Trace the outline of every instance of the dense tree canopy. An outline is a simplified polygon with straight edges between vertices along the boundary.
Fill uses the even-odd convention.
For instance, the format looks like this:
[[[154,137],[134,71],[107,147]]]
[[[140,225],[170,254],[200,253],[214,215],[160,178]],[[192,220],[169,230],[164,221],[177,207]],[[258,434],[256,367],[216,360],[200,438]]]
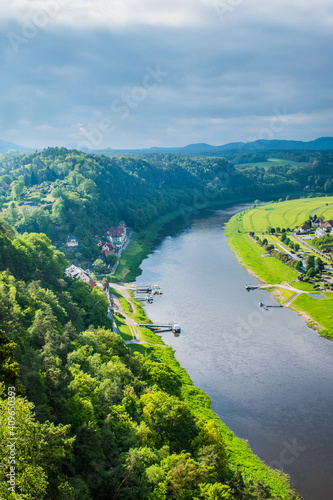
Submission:
[[[10,190],[0,189],[0,207],[4,210],[3,217],[21,232],[44,232],[53,241],[64,241],[68,234],[75,234],[80,240],[80,251],[88,257],[92,257],[91,248],[93,244],[92,236],[105,233],[108,227],[115,225],[121,220],[134,229],[144,228],[159,216],[177,209],[184,213],[190,208],[203,208],[212,202],[273,197],[283,194],[287,195],[304,191],[310,194],[314,192],[331,193],[333,182],[333,158],[330,152],[279,153],[280,158],[290,159],[291,165],[272,162],[271,166],[262,169],[256,162],[266,160],[271,154],[260,152],[247,153],[233,152],[226,153],[228,158],[210,157],[194,157],[182,155],[158,154],[143,155],[139,157],[112,157],[85,154],[79,151],[62,148],[48,148],[42,151],[26,154],[10,154],[0,155],[0,176],[12,185]]]
[[[120,500],[145,499],[219,499],[232,500],[237,477],[241,493],[246,499],[259,498],[252,492],[254,483],[230,466],[223,436],[214,421],[196,416],[183,397],[183,383],[170,366],[149,355],[132,354],[120,337],[111,331],[111,324],[107,317],[107,300],[98,286],[92,290],[88,284],[63,277],[67,263],[62,254],[52,246],[47,237],[34,234],[15,236],[9,228],[0,226],[0,239],[2,250],[0,265],[0,322],[4,332],[0,330],[0,460],[3,465],[0,469],[0,497],[6,499],[25,499],[83,500],[116,498]],[[267,495],[260,498],[271,498],[265,485]]]

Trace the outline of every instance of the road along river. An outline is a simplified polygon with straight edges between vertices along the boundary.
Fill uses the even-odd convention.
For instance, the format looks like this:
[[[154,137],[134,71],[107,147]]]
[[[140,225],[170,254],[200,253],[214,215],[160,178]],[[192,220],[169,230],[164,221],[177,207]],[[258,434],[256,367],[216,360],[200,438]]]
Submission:
[[[212,408],[238,437],[248,440],[253,451],[268,464],[289,474],[294,488],[307,500],[332,500],[333,493],[333,342],[323,338],[305,325],[304,319],[288,308],[259,308],[258,303],[275,304],[274,298],[265,290],[245,291],[244,284],[257,282],[237,262],[227,244],[223,228],[231,216],[243,207],[235,207],[208,214],[186,225],[178,222],[165,228],[164,236],[155,246],[152,252],[142,264],[142,275],[137,279],[138,283],[159,283],[164,294],[146,306],[148,316],[156,323],[179,322],[182,328],[181,336],[175,338],[170,332],[162,335],[163,340],[174,348],[176,358],[187,371],[195,384],[206,392],[212,399]]]

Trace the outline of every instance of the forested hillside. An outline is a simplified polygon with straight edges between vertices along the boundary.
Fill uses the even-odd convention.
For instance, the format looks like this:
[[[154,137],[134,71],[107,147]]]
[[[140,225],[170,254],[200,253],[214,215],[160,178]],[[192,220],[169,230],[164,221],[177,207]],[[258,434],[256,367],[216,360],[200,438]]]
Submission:
[[[139,157],[110,157],[84,154],[78,151],[61,148],[49,148],[42,151],[24,155],[8,154],[0,156],[0,206],[5,220],[21,232],[44,232],[54,242],[63,241],[68,234],[75,234],[80,240],[81,251],[88,257],[92,257],[91,250],[95,234],[103,234],[109,226],[124,220],[128,226],[134,229],[143,229],[159,216],[177,209],[183,210],[196,204],[223,201],[264,198],[304,192],[310,195],[315,192],[329,193],[333,191],[333,165],[331,153],[284,153],[286,158],[308,162],[299,166],[270,166],[266,169],[245,164],[249,160],[261,161],[257,153],[230,156],[232,163],[222,158],[210,158],[155,154]],[[27,206],[26,202],[35,203],[34,211]],[[234,166],[238,161],[242,165]]]
[[[207,415],[207,400],[189,382],[185,384],[169,365],[150,355],[132,354],[120,337],[112,333],[107,315],[107,299],[99,288],[65,277],[66,260],[45,235],[31,234],[17,236],[1,222],[0,229],[0,325],[0,389],[1,441],[0,496],[4,499],[127,499],[219,499],[294,498],[283,479],[266,472],[273,489],[260,480],[259,472],[253,477],[244,476],[229,460],[234,450],[226,448],[223,436],[215,421]],[[196,394],[195,413],[186,400],[185,394]]]
[[[256,459],[246,457],[230,445],[233,439],[210,411],[206,398],[165,361],[152,355],[133,354],[111,330],[111,323],[107,315],[108,302],[100,288],[67,278],[63,272],[68,265],[65,257],[51,242],[62,243],[68,234],[75,234],[80,240],[80,249],[87,258],[94,255],[96,244],[95,235],[104,233],[108,227],[122,219],[133,229],[143,229],[162,215],[215,203],[287,195],[304,191],[310,195],[331,190],[333,169],[330,155],[319,154],[305,165],[261,168],[244,164],[237,166],[223,158],[197,158],[169,155],[150,155],[146,157],[110,157],[90,155],[61,148],[49,148],[43,151],[25,155],[7,154],[0,158],[0,207],[2,211],[0,226],[0,381],[4,383],[1,390],[1,439],[0,497],[6,499],[149,499],[236,499],[295,498],[282,477],[269,471]],[[8,407],[15,395],[15,494],[8,491],[10,441],[13,428],[8,425]]]

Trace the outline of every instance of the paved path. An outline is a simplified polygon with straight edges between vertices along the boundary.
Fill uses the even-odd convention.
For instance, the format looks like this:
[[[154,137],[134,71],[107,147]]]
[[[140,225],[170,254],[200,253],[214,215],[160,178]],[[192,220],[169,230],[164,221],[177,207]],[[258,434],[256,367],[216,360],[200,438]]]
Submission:
[[[294,300],[301,294],[305,293],[306,294],[315,293],[310,291],[300,290],[294,287],[288,283],[284,284],[270,284],[262,285],[258,288],[263,289],[267,289],[272,287],[285,289],[286,290],[294,292],[294,294],[283,303],[283,306],[288,307],[289,307]]]
[[[310,216],[311,216],[317,212],[319,210],[323,208],[327,208],[325,207],[333,205],[333,203],[329,204],[325,204],[324,206],[319,207],[311,212],[309,215]]]
[[[123,315],[125,320],[125,324],[128,326],[132,336],[132,341],[126,341],[131,343],[140,341],[140,334],[137,323],[134,319],[128,317],[126,312],[123,309],[119,297],[113,295],[113,299],[122,315]],[[112,283],[109,285],[113,288],[126,299],[134,313],[136,313],[135,306],[132,302],[132,298],[130,295],[127,287],[121,284],[117,283]]]
[[[298,237],[294,231],[292,234],[292,237],[305,246],[314,253],[315,253],[322,257],[323,259],[327,260],[331,261],[330,260],[327,256],[327,255],[315,249],[309,245],[303,240]]]
[[[258,288],[262,289],[274,287],[282,288],[283,289],[300,293],[314,293],[312,292],[300,290],[296,288],[289,284],[266,284],[264,285],[260,285],[260,287]]]

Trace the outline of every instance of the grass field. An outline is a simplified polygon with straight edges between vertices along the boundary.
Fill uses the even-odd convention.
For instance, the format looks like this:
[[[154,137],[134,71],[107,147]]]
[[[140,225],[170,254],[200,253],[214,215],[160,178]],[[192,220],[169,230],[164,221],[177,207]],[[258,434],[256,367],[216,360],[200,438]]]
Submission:
[[[279,284],[285,281],[301,291],[315,291],[314,285],[307,283],[298,283],[293,281],[299,275],[296,271],[280,261],[272,257],[261,257],[265,250],[247,235],[251,230],[263,238],[267,226],[293,229],[295,225],[300,225],[308,218],[310,213],[316,211],[317,216],[324,215],[326,219],[333,218],[333,197],[322,197],[320,198],[309,198],[287,201],[260,206],[235,215],[230,220],[227,226],[226,233],[230,247],[241,260],[242,265],[252,271],[268,284]],[[323,327],[319,334],[333,339],[333,294],[327,294],[325,299],[313,299],[307,294],[303,293],[293,301],[291,307],[297,311],[305,313]],[[275,236],[267,235],[268,241],[277,244],[279,240]],[[290,293],[280,292],[283,297],[289,298]]]
[[[333,217],[333,197],[319,197],[317,198],[308,198],[286,201],[278,203],[272,203],[251,209],[245,212],[242,218],[242,232],[248,232],[252,231],[257,232],[266,232],[267,226],[293,229],[296,226],[302,225],[308,218],[311,212],[316,211],[317,216],[324,215],[327,220]],[[323,206],[325,208],[316,210]],[[331,205],[327,207],[326,204]]]
[[[305,282],[294,282],[296,283],[292,283],[292,286],[297,289],[300,290],[307,291],[311,291],[315,292],[316,290],[313,284]]]
[[[272,284],[279,284],[285,281],[290,281],[296,279],[299,274],[296,271],[274,257],[261,257],[265,250],[245,234],[240,234],[234,231],[228,226],[227,232],[228,242],[232,249],[240,258],[244,267],[250,269],[267,283]]]
[[[292,307],[299,311],[303,311],[308,314],[325,329],[319,332],[322,336],[333,339],[333,293],[325,293],[326,299],[315,299],[311,298],[308,294],[302,294],[295,300]]]
[[[303,162],[296,162],[288,160],[275,158],[271,158],[264,162],[253,162],[243,164],[245,165],[262,168],[266,169],[271,166],[303,166],[307,164]]]

